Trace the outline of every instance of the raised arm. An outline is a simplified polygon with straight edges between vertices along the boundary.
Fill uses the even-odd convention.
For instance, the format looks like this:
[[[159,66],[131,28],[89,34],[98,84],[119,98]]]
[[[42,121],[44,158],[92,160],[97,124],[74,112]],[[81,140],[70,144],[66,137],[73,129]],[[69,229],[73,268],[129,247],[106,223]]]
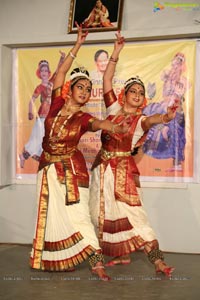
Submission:
[[[116,35],[116,39],[117,38],[114,44],[114,48],[111,56],[110,57],[108,64],[103,77],[103,90],[104,94],[111,90],[112,88],[112,79],[113,79],[116,68],[116,64],[118,60],[119,56],[120,53],[124,46],[124,42],[125,42],[123,35],[122,37],[120,31],[118,31]]]
[[[55,79],[57,73],[60,67],[64,61],[64,60],[66,56],[65,52],[59,51],[60,55],[60,56],[57,67],[55,71],[49,80],[49,81],[53,83],[53,82]]]
[[[66,75],[70,68],[81,46],[84,42],[88,33],[87,31],[85,32],[82,31],[82,26],[80,26],[77,24],[76,24],[78,31],[77,40],[74,46],[66,57],[64,61],[59,68],[55,77],[55,79],[53,85],[53,89],[55,89],[62,86],[64,84]]]

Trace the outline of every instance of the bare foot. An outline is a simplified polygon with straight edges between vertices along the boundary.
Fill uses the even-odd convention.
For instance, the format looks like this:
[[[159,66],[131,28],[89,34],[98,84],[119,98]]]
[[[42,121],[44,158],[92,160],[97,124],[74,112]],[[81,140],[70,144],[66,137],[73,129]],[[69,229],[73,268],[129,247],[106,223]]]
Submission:
[[[131,263],[131,260],[129,256],[127,254],[126,256],[122,256],[116,257],[105,264],[105,266],[109,266],[109,267],[117,265],[126,265]]]
[[[160,260],[155,261],[155,267],[156,273],[162,273],[168,277],[171,277],[172,273],[175,269],[174,267],[171,267],[167,265],[166,264],[165,262],[159,259]]]
[[[91,269],[92,274],[94,274],[98,276],[100,280],[104,281],[108,281],[112,279],[106,274],[104,266],[103,267],[102,263],[97,263],[95,267],[92,267],[92,271]]]

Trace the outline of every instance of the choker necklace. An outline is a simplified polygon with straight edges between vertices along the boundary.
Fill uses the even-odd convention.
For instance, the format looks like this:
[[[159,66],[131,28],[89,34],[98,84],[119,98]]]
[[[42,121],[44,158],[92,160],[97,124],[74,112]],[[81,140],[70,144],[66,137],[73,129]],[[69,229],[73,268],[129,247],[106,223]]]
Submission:
[[[126,116],[132,114],[132,115],[136,115],[138,113],[136,112],[129,112],[125,111],[123,107],[121,109],[122,114]]]
[[[64,104],[63,109],[64,107],[64,112],[66,112],[66,115],[70,115],[75,113],[79,111],[80,109],[80,107],[78,106],[71,106],[71,107],[66,104]]]

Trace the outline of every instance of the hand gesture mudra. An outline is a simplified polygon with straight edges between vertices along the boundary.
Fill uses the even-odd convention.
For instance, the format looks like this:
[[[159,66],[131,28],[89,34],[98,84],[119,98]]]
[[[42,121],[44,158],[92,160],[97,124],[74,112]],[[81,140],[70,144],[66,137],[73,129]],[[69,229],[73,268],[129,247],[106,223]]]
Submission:
[[[77,43],[81,43],[80,44],[84,43],[86,38],[88,34],[88,31],[83,31],[82,28],[82,23],[80,26],[76,21],[75,24],[77,28],[78,32],[77,39]]]
[[[120,31],[119,31],[114,35],[116,36],[116,40],[114,46],[116,50],[120,50],[124,47],[125,41],[125,40],[124,36],[122,36]]]

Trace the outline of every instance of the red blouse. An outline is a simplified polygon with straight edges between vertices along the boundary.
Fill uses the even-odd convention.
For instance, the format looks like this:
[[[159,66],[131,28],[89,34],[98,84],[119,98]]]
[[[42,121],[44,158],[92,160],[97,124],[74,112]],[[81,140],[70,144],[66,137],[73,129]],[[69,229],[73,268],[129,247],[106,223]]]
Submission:
[[[78,148],[78,144],[81,137],[86,131],[91,130],[91,125],[95,118],[89,114],[81,111],[79,111],[68,117],[60,115],[61,109],[65,102],[65,101],[61,96],[61,88],[53,90],[51,106],[48,114],[45,120],[45,135],[43,139],[43,151],[40,159],[39,170],[52,164],[54,164],[57,172],[58,178],[62,183],[67,183],[68,198],[67,202],[72,201],[77,201],[79,197],[78,190],[78,186],[89,187],[89,177],[84,157],[82,153]]]

